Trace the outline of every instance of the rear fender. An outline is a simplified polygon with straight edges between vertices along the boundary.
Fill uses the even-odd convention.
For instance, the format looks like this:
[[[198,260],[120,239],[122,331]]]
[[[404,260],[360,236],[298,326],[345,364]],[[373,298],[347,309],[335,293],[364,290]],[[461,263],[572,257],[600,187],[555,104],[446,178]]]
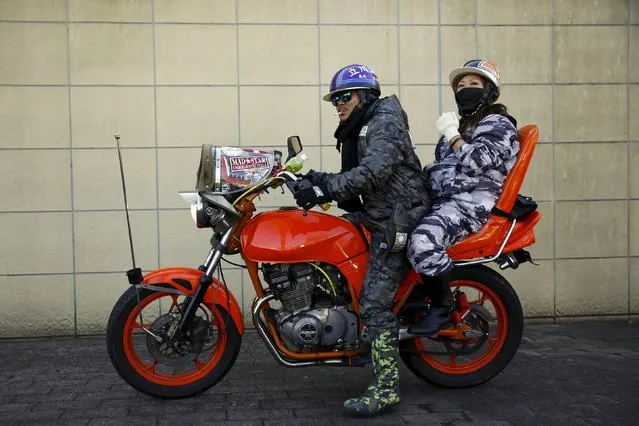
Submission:
[[[535,242],[534,231],[534,226],[541,220],[541,214],[536,211],[530,213],[524,218],[517,223],[509,240],[504,249],[504,253],[506,253],[527,247],[531,245]]]
[[[141,286],[153,286],[152,290],[158,290],[158,287],[171,288],[175,289],[186,295],[193,295],[199,283],[200,278],[204,273],[196,269],[176,267],[165,268],[150,272],[144,276]],[[244,325],[240,307],[232,294],[228,292],[224,284],[213,278],[213,282],[205,294],[204,301],[207,304],[217,304],[229,310],[229,314],[233,320],[241,336],[244,332]]]
[[[447,250],[449,257],[454,261],[492,256],[497,254],[507,235],[512,223],[510,219],[503,217],[491,215],[488,221],[478,232],[467,237],[463,240],[449,247]],[[535,242],[533,228],[541,220],[541,215],[538,211],[534,211],[518,219],[514,227],[507,244],[504,248],[503,253],[505,253],[529,246]]]

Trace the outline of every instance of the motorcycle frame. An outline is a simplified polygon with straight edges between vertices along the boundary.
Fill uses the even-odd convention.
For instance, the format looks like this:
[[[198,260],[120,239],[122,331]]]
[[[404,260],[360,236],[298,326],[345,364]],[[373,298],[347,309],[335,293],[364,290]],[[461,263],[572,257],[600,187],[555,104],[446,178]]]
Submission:
[[[183,331],[193,317],[200,303],[214,304],[219,303],[228,307],[229,314],[241,335],[244,331],[243,320],[240,308],[232,294],[213,277],[223,255],[235,250],[239,251],[246,265],[256,295],[251,308],[252,321],[258,333],[275,359],[281,364],[288,367],[304,367],[317,365],[344,366],[363,365],[356,362],[360,354],[358,349],[335,351],[300,353],[289,350],[281,339],[276,327],[266,314],[270,308],[269,302],[275,298],[268,288],[264,288],[258,273],[258,262],[248,259],[239,247],[240,236],[247,224],[251,222],[255,208],[252,201],[254,197],[247,197],[237,207],[241,214],[240,220],[234,227],[227,230],[210,250],[204,263],[199,269],[179,268],[166,268],[145,275],[140,287],[156,291],[169,291],[191,297],[189,303],[182,317],[179,330]],[[472,260],[454,260],[456,267],[462,267],[493,262],[502,255],[505,247],[523,247],[528,244],[533,225],[540,219],[539,213],[534,214],[519,222],[514,218],[507,229],[505,237],[499,244],[496,253],[489,257]],[[360,267],[368,263],[368,253],[364,252],[339,264],[335,265],[346,278],[352,302],[352,307],[359,318],[359,291],[364,278],[365,268]],[[416,272],[411,271],[398,290],[392,310],[397,315],[409,298],[421,278]],[[409,339],[415,337],[405,329],[400,329],[400,340]],[[514,232],[519,223],[521,230],[513,239]],[[369,234],[364,230],[364,237],[370,238]],[[167,289],[168,285],[174,289]]]
[[[240,238],[245,227],[252,221],[255,208],[253,201],[261,192],[256,191],[237,201],[233,205],[240,214],[239,221],[220,235],[219,241],[210,251],[204,264],[197,270],[182,268],[169,268],[153,272],[143,277],[141,286],[149,289],[173,287],[191,298],[180,322],[179,330],[183,331],[192,319],[201,301],[215,304],[219,295],[227,304],[231,316],[241,335],[244,330],[242,316],[238,305],[233,296],[212,276],[218,266],[223,254],[239,252],[244,260],[256,294],[251,311],[254,326],[277,361],[288,367],[304,367],[312,365],[358,365],[354,362],[359,355],[359,349],[324,352],[300,353],[289,350],[282,341],[274,324],[269,319],[267,313],[270,308],[269,301],[275,297],[268,289],[264,289],[258,274],[257,262],[248,258],[241,249]],[[492,216],[480,231],[448,249],[449,255],[456,265],[460,267],[492,262],[498,259],[505,250],[509,253],[530,245],[535,241],[533,227],[541,218],[540,214],[534,211],[519,221],[515,218]],[[526,172],[537,140],[538,130],[535,125],[523,127],[522,149],[515,165],[505,182],[502,194],[495,206],[502,211],[510,212]],[[363,253],[336,266],[347,279],[353,309],[359,318],[359,290],[364,277],[365,269],[356,265],[367,264],[368,253]],[[409,298],[419,279],[415,272],[411,271],[396,293],[393,311],[396,315]],[[400,330],[400,339],[414,337],[405,330]],[[189,288],[180,284],[181,280],[191,283]],[[370,235],[364,230],[365,237],[370,240]]]
[[[198,270],[186,268],[167,268],[155,271],[145,275],[140,287],[156,291],[168,291],[190,297],[190,302],[181,318],[180,327],[185,327],[193,317],[201,301],[214,304],[218,302],[229,307],[229,313],[240,333],[244,332],[242,316],[239,306],[231,294],[222,288],[222,284],[213,278],[213,273],[218,266],[223,254],[227,253],[231,239],[243,230],[238,226],[223,233],[219,242],[211,248],[204,263]],[[256,295],[251,308],[252,321],[258,333],[275,359],[281,364],[288,367],[305,367],[315,365],[324,365],[343,366],[354,365],[354,361],[359,355],[359,350],[354,349],[350,350],[324,352],[302,353],[293,352],[287,348],[281,339],[275,325],[269,319],[266,313],[270,308],[269,302],[275,297],[269,290],[264,288],[258,272],[258,263],[249,259],[240,252],[246,265]],[[361,283],[364,277],[364,270],[352,266],[367,261],[368,253],[364,253],[337,266],[349,279],[348,288],[351,296],[353,309],[359,317],[358,291],[356,286],[351,284],[351,279]],[[419,281],[419,277],[415,272],[411,272],[398,291],[392,311],[397,314],[408,300],[414,288]],[[493,262],[502,252],[512,234],[516,221],[513,221],[498,253],[490,258],[466,262],[455,262],[461,267],[479,263]],[[246,224],[251,220],[244,215],[251,215],[253,209],[247,208],[248,200],[244,204],[243,220],[239,222]],[[402,339],[413,337],[405,330],[400,330]],[[173,286],[173,289],[167,289],[167,285]]]

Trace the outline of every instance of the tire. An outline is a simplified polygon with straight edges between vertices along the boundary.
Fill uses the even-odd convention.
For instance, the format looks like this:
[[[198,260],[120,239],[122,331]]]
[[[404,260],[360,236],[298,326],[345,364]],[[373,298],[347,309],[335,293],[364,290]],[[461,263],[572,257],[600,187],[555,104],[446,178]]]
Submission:
[[[515,355],[521,342],[523,331],[523,314],[520,300],[510,283],[497,272],[483,265],[468,266],[453,269],[450,286],[454,288],[460,286],[474,288],[482,292],[482,303],[484,298],[494,304],[497,323],[496,336],[487,347],[487,351],[477,360],[468,364],[458,363],[453,364],[449,356],[449,365],[430,354],[419,353],[424,347],[424,338],[415,338],[400,342],[400,354],[403,361],[410,371],[420,378],[433,385],[445,388],[464,388],[478,385],[489,380],[504,370]],[[433,340],[426,339],[427,344]],[[424,300],[412,300],[422,302]]]
[[[183,398],[203,392],[213,386],[225,376],[234,363],[239,352],[242,337],[224,307],[219,305],[206,307],[212,312],[210,319],[217,328],[217,342],[211,347],[212,355],[210,360],[198,364],[197,355],[193,361],[194,371],[181,374],[174,372],[165,373],[156,370],[164,367],[159,361],[151,359],[150,364],[145,363],[136,350],[135,343],[148,337],[140,330],[140,325],[137,321],[139,313],[136,288],[132,286],[118,300],[111,313],[107,327],[107,348],[112,363],[119,375],[132,387],[148,395],[165,399]],[[139,293],[142,310],[165,296],[177,301],[177,295],[140,289]],[[147,315],[152,316],[143,310],[145,325],[148,329]],[[169,370],[177,370],[174,366]]]

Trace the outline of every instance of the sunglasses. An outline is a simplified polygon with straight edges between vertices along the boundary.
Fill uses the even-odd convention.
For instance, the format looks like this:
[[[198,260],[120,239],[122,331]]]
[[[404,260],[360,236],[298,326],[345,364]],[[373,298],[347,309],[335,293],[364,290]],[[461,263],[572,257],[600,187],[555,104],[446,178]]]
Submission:
[[[338,104],[340,99],[345,103],[347,103],[352,99],[352,95],[351,91],[345,91],[347,92],[343,92],[335,94],[331,97],[331,103],[335,106],[339,105]]]

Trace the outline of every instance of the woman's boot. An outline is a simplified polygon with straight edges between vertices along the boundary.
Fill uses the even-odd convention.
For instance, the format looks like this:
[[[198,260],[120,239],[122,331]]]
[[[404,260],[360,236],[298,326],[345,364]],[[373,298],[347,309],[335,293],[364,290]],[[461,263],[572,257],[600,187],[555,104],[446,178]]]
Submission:
[[[454,300],[450,288],[451,271],[440,275],[431,277],[422,275],[422,280],[425,285],[429,286],[430,300],[430,307],[427,313],[416,323],[409,327],[409,332],[415,334],[429,336],[434,334],[450,321],[451,310]]]
[[[374,373],[372,382],[364,393],[359,397],[346,400],[344,406],[347,412],[354,415],[367,416],[375,415],[385,408],[400,402],[399,389],[399,372],[398,363],[399,359],[398,340],[398,334],[396,330],[376,328],[369,328],[368,330],[371,340],[371,355]]]

